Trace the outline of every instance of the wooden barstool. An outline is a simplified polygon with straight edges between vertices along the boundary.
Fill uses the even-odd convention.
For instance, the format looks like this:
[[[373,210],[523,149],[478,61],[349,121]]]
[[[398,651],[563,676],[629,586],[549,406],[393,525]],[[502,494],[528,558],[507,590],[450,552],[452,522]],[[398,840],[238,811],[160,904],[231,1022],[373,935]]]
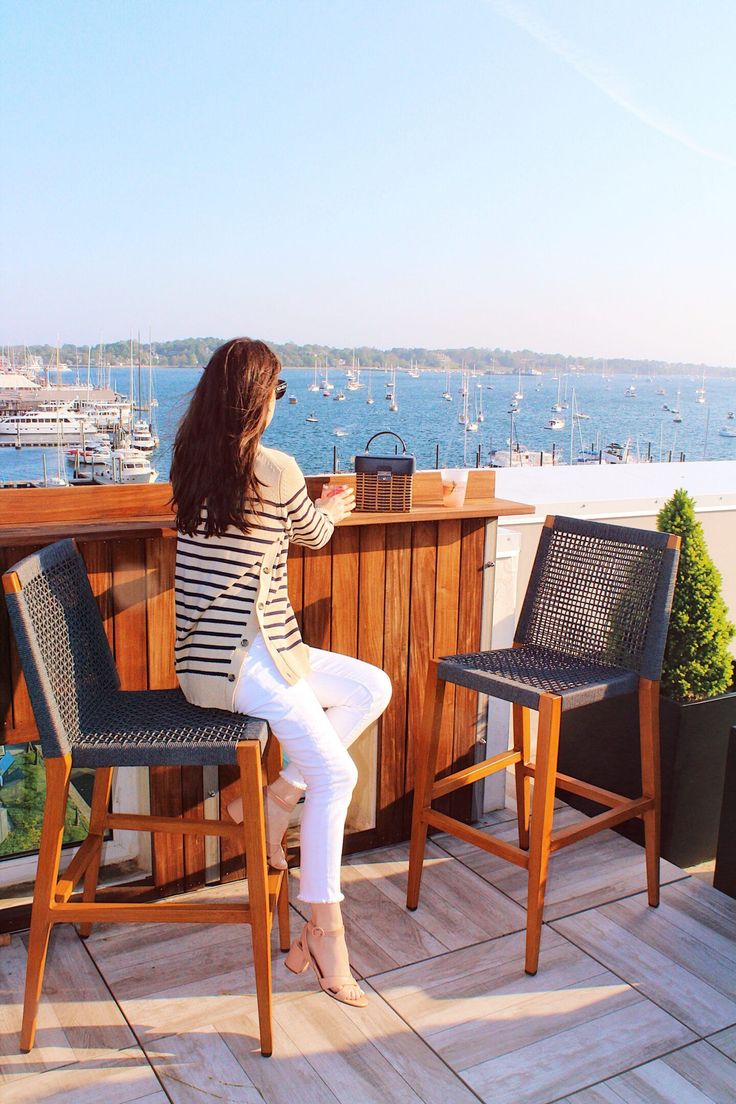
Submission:
[[[514,648],[434,658],[429,665],[421,730],[415,754],[416,770],[407,899],[407,908],[417,908],[427,832],[430,825],[528,870],[526,973],[537,972],[549,855],[572,843],[638,816],[644,822],[649,905],[659,905],[660,819],[659,758],[659,681],[679,556],[679,536],[550,515],[545,522],[515,636]],[[561,711],[633,691],[639,695],[642,794],[633,800],[557,772]],[[513,748],[441,779],[435,778],[445,687],[448,681],[513,703]],[[511,765],[515,769],[518,825],[518,847],[433,809],[432,801]],[[555,789],[585,797],[608,809],[580,824],[552,831]],[[539,712],[536,761],[530,756],[530,709]],[[530,779],[534,778],[534,794],[530,808]]]
[[[251,926],[261,1049],[265,1057],[272,1052],[270,933],[275,910],[278,914],[281,949],[289,950],[288,875],[267,869],[261,763],[264,747],[267,778],[274,779],[280,767],[280,748],[263,721],[217,709],[203,709],[190,705],[179,690],[123,691],[81,556],[71,539],[48,546],[14,565],[2,576],[9,613],[43,749],[47,788],[31,919],[21,1042],[23,1052],[33,1048],[48,943],[54,923],[77,922],[84,937],[96,922],[247,924]],[[246,863],[249,904],[211,902],[96,903],[97,882],[105,831],[113,829],[231,837],[242,844]],[[113,770],[117,766],[139,766],[238,764],[245,819],[241,826],[225,820],[195,820],[109,812]],[[70,775],[74,766],[95,768],[89,833],[60,877],[59,868]],[[85,879],[81,899],[71,896],[80,880]]]

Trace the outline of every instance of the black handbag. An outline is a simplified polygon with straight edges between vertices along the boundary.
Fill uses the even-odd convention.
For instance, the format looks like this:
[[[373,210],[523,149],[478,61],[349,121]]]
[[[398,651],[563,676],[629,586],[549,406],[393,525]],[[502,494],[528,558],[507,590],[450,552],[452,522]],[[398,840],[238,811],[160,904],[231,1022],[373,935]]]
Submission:
[[[416,467],[416,458],[408,453],[405,442],[399,435],[391,431],[381,431],[372,436],[368,441],[363,455],[355,455],[356,486],[356,511],[387,512],[410,511],[412,504],[412,482]],[[371,444],[378,436],[389,435],[397,438],[403,449],[402,455],[382,456],[368,453]]]

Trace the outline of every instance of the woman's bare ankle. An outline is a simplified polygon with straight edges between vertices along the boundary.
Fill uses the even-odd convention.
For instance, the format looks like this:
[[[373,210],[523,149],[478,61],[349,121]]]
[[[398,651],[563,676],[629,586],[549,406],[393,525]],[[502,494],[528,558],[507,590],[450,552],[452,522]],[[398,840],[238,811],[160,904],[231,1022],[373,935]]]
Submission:
[[[325,931],[332,931],[339,930],[342,926],[342,919],[340,902],[316,902],[311,904],[311,921],[314,926]]]
[[[243,822],[243,808],[242,797],[238,797],[228,804],[226,808],[228,814],[233,821],[239,824]]]
[[[295,806],[304,794],[304,788],[295,785],[280,775],[268,786],[269,791],[277,798],[285,802],[290,805]]]
[[[349,984],[349,980],[352,976],[350,968],[349,955],[344,936],[340,903],[313,903],[311,907],[311,925],[318,930],[310,935],[310,928],[306,929],[310,950],[318,964],[323,976],[341,978],[345,979],[343,984]],[[361,993],[356,982],[356,997]]]

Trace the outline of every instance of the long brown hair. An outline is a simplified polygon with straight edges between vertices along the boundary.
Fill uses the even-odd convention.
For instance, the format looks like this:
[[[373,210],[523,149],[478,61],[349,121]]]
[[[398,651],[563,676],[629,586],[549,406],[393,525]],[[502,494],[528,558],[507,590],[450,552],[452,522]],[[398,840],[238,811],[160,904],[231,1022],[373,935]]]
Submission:
[[[264,342],[245,338],[236,338],[220,346],[213,354],[193,394],[189,407],[180,424],[175,439],[170,476],[173,488],[172,500],[177,512],[177,530],[192,536],[200,523],[202,508],[206,508],[205,528],[207,536],[222,536],[229,525],[247,531],[246,517],[256,503],[260,505],[262,500],[254,466],[256,451],[266,424],[269,402],[280,371],[280,361]]]

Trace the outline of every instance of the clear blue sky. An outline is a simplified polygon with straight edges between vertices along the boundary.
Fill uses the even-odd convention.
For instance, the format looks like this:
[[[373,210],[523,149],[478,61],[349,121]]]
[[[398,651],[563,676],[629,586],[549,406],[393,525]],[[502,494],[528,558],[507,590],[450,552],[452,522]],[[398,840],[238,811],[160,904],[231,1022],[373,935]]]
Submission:
[[[0,131],[3,149],[0,342],[114,340],[151,326],[154,338],[245,333],[278,341],[435,346],[476,344],[572,353],[736,364],[736,3],[729,0],[180,0],[0,1],[3,49]]]

